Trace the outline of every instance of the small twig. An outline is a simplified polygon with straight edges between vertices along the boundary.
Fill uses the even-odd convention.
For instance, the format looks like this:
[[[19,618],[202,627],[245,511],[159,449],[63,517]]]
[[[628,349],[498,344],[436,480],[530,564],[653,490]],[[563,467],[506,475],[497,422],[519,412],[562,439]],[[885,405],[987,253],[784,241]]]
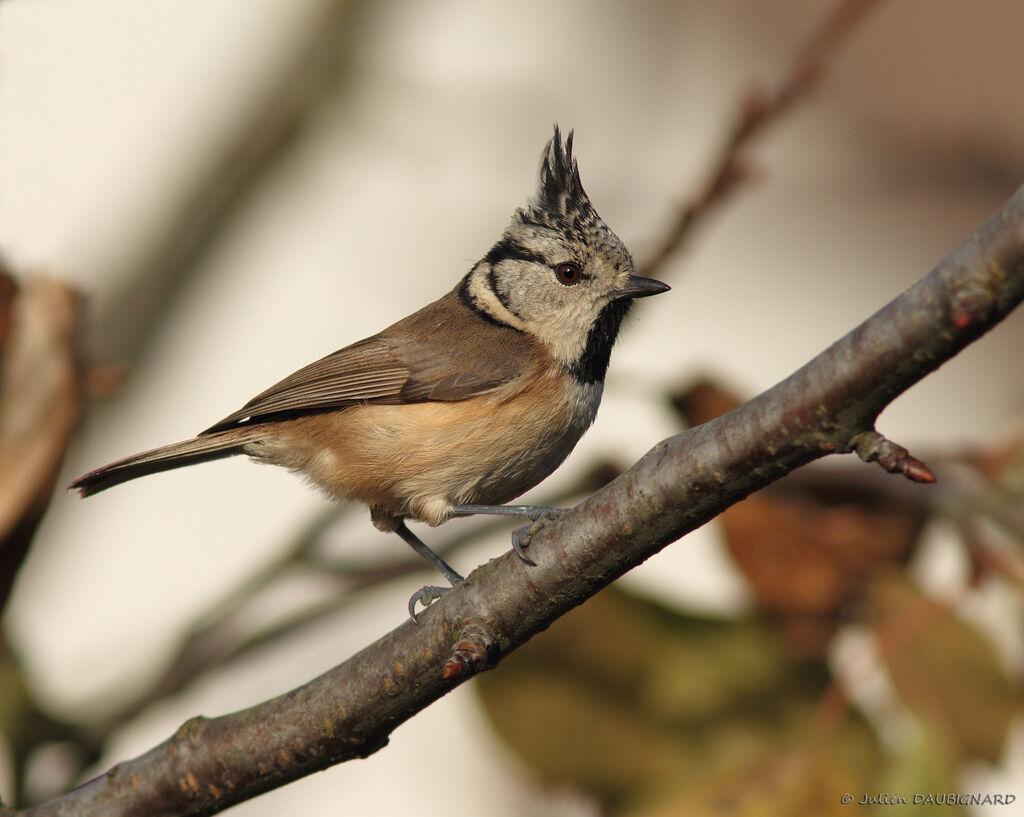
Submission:
[[[842,45],[859,23],[879,0],[841,0],[800,49],[782,80],[773,91],[761,84],[755,85],[747,94],[729,134],[697,195],[683,207],[659,246],[638,268],[641,275],[650,276],[679,249],[697,221],[715,206],[721,204],[739,185],[751,177],[750,168],[741,155],[746,146],[804,97],[811,93]]]
[[[936,477],[924,462],[911,455],[907,449],[886,438],[875,430],[871,429],[856,435],[852,441],[853,449],[866,462],[876,462],[888,472],[902,475],[915,482],[922,483],[935,483]]]

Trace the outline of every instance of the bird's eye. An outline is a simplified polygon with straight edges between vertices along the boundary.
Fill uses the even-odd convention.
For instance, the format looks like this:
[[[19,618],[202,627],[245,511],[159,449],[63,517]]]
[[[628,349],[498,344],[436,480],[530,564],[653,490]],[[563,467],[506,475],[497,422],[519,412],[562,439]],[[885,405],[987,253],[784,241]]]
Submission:
[[[578,284],[582,277],[582,271],[578,264],[569,262],[554,265],[553,269],[556,277],[561,284],[568,286]]]

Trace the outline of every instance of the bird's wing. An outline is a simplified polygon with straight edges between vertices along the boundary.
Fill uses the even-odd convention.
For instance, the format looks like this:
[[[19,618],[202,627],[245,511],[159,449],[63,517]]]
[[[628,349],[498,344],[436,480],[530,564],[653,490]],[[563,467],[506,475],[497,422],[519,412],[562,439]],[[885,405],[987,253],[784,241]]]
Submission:
[[[273,416],[291,415],[373,401],[393,402],[410,376],[409,369],[393,356],[387,346],[372,338],[342,349],[300,369],[248,401],[245,405],[201,433],[205,434]]]
[[[465,323],[457,305],[445,298],[398,323],[383,332],[335,352],[299,370],[253,398],[241,408],[202,433],[210,433],[265,419],[297,415],[365,403],[400,403],[462,400],[493,390],[531,370],[535,345],[511,329],[512,337],[505,337],[501,327],[479,326],[477,322]],[[497,328],[501,338],[490,337]],[[459,329],[452,331],[453,317]]]

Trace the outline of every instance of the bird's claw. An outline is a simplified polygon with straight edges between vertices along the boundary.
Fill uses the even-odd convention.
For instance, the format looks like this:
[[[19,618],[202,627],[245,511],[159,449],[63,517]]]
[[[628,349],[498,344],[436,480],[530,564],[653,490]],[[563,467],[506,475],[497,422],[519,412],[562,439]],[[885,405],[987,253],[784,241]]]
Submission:
[[[526,554],[525,549],[529,544],[531,538],[538,528],[538,523],[534,522],[529,525],[523,526],[513,531],[512,536],[512,546],[515,553],[521,561],[531,566],[536,566],[536,563]]]
[[[421,588],[409,598],[408,607],[410,617],[414,623],[418,623],[415,607],[418,602],[426,609],[433,602],[442,598],[443,594],[449,591],[451,587],[433,586],[428,585]]]
[[[523,562],[531,566],[537,566],[535,562],[526,554],[525,550],[529,545],[533,536],[548,523],[557,519],[567,511],[556,508],[547,508],[535,518],[532,523],[514,530],[512,534],[512,544],[514,552]]]

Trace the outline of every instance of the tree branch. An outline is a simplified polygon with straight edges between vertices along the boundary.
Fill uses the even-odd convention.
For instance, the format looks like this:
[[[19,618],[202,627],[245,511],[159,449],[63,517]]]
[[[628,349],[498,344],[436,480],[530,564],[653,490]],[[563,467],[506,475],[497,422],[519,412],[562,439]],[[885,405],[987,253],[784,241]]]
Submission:
[[[47,817],[101,813],[111,816],[210,815],[238,802],[344,760],[367,756],[386,744],[390,731],[474,674],[490,667],[557,618],[672,542],[705,523],[732,504],[804,464],[828,454],[885,448],[871,433],[878,414],[892,400],[1000,321],[1024,298],[1024,191],[1023,187],[998,213],[948,256],[931,273],[781,383],[724,416],[659,443],[620,477],[535,535],[530,548],[537,567],[527,566],[510,552],[481,567],[422,615],[418,626],[409,621],[327,673],[296,690],[243,711],[213,719],[193,718],[166,742],[48,804],[10,814]]]

